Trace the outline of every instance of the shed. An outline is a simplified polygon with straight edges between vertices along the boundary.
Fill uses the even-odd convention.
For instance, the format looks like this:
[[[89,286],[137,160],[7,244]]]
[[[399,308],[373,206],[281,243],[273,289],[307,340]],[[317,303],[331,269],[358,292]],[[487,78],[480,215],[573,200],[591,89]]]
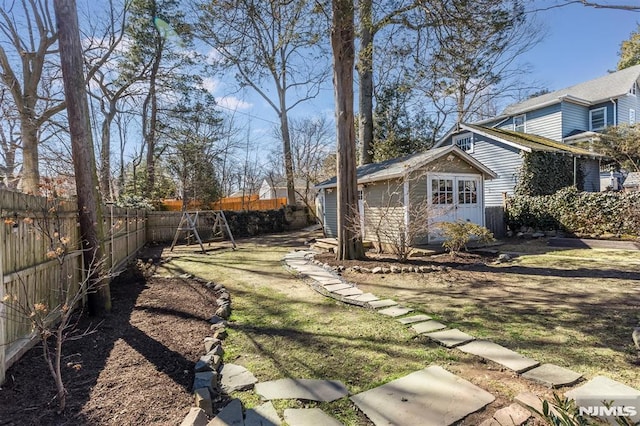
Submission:
[[[455,145],[451,145],[378,163],[363,165],[357,169],[358,195],[358,213],[349,223],[361,232],[364,240],[382,243],[391,243],[398,235],[412,233],[411,244],[425,244],[443,241],[438,231],[437,223],[464,220],[484,226],[484,181],[496,177],[495,173]],[[337,237],[337,179],[334,177],[317,185],[319,210],[325,233],[328,237]]]
[[[640,191],[640,172],[629,172],[623,184],[624,190],[630,192],[636,192]]]

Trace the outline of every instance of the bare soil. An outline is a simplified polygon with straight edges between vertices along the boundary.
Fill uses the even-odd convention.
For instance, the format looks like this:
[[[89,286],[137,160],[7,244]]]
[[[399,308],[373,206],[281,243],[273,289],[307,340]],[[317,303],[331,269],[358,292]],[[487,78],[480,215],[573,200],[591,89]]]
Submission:
[[[215,294],[198,282],[188,279],[145,278],[138,270],[131,270],[117,278],[111,286],[113,310],[97,327],[97,331],[78,340],[68,341],[64,347],[64,378],[68,392],[67,406],[63,413],[57,414],[58,404],[55,398],[54,384],[43,359],[41,346],[37,345],[7,371],[7,380],[0,390],[0,425],[117,425],[180,424],[192,404],[193,365],[204,352],[203,339],[209,332],[208,320],[215,310]],[[85,316],[80,319],[79,330],[95,327],[98,319]],[[146,252],[144,259],[155,255]]]

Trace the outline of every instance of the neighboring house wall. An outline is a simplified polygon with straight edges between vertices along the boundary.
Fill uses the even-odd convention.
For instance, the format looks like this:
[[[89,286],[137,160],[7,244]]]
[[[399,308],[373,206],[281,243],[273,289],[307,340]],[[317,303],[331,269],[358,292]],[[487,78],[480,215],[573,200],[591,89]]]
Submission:
[[[270,199],[277,198],[275,192],[267,180],[263,180],[263,181],[259,189],[259,199]],[[283,196],[286,197],[286,194]]]
[[[562,137],[566,137],[574,132],[578,131],[582,132],[588,130],[589,126],[589,108],[569,102],[562,102]],[[556,140],[561,141],[561,139],[553,139]]]

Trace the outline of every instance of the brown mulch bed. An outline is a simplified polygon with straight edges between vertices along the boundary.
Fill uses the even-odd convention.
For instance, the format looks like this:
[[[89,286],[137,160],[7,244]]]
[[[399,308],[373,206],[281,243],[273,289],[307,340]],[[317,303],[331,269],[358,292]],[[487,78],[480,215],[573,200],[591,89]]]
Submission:
[[[113,310],[98,327],[96,333],[64,344],[64,376],[68,393],[66,410],[61,414],[56,414],[57,406],[54,383],[42,357],[42,349],[38,344],[7,372],[7,379],[0,389],[0,425],[119,425],[180,424],[193,402],[191,390],[194,364],[204,352],[203,338],[210,333],[208,320],[215,311],[215,294],[205,288],[203,284],[190,279],[145,278],[137,270],[128,272],[116,279],[111,286]],[[78,328],[83,330],[96,323],[96,318],[82,318]]]

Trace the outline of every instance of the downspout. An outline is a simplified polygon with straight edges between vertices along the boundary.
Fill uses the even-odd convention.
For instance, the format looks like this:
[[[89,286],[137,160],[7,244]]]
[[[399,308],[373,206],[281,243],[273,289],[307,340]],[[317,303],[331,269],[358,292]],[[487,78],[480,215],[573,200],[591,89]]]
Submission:
[[[618,125],[617,120],[617,104],[615,99],[611,98],[610,99],[610,100],[613,105],[613,121],[612,125],[616,126]]]
[[[574,154],[573,159],[573,185],[576,189],[577,187],[577,158]]]
[[[410,218],[409,209],[410,205],[409,194],[409,177],[408,173],[404,175],[403,187],[404,209],[404,214],[405,234],[404,238],[407,242],[409,235],[409,230]],[[413,242],[409,242],[409,244],[413,244]]]

